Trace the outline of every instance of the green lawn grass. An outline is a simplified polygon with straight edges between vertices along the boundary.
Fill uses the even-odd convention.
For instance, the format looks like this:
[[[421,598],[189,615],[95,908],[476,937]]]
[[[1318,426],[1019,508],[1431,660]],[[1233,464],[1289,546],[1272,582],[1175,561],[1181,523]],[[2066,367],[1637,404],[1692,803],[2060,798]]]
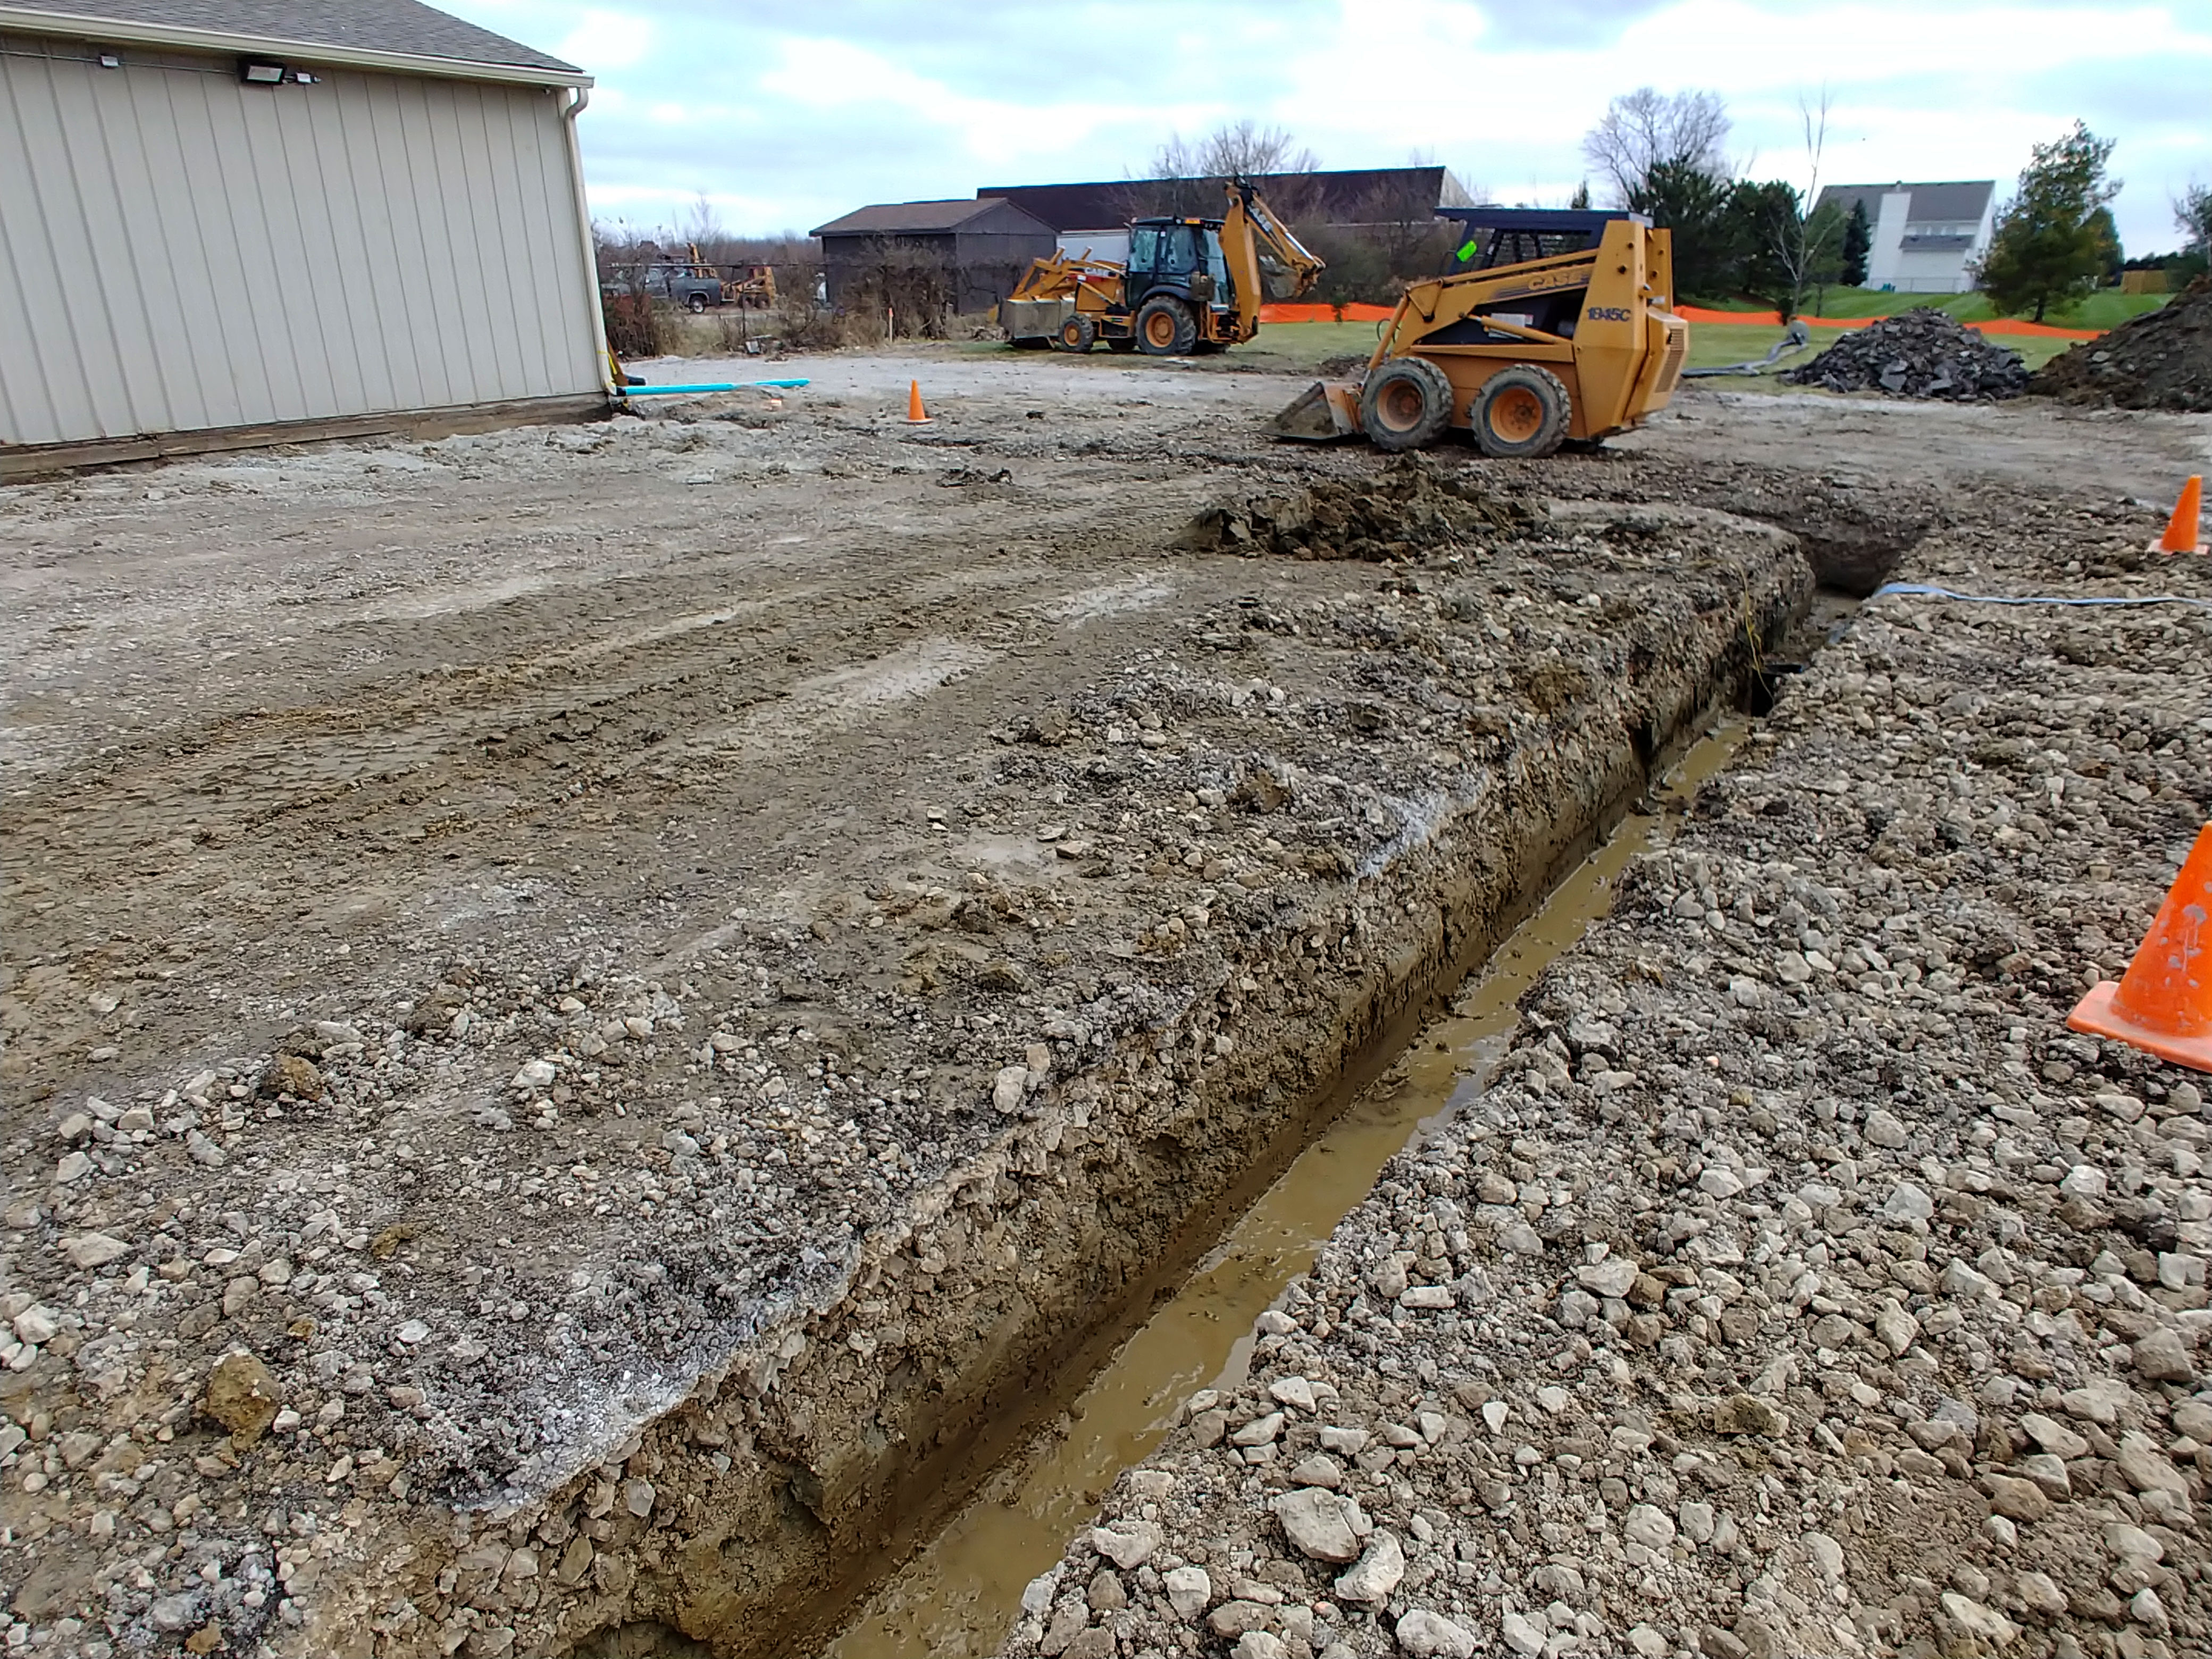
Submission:
[[[2000,316],[1983,294],[1914,295],[1856,288],[1831,288],[1808,304],[1807,315],[1856,319],[1888,316],[1922,306],[1931,306],[1968,322],[1996,320]],[[2115,290],[2100,290],[2068,312],[2051,312],[2044,321],[2058,327],[2106,330],[2166,303],[2170,295],[2125,295]],[[1758,301],[1739,297],[1721,301],[1686,301],[1706,309],[1757,311],[1772,308]]]
[[[1218,356],[1190,360],[1201,367],[1315,374],[1325,361],[1365,358],[1374,350],[1382,324],[1371,322],[1278,324],[1264,325],[1253,340]],[[1690,367],[1715,367],[1760,359],[1784,332],[1773,325],[1691,324]],[[2036,368],[2069,347],[2069,340],[2034,337],[1995,337],[1996,343],[2019,352],[2030,368]],[[1784,368],[1806,362],[1840,337],[1840,331],[1814,328],[1812,349],[1783,361]],[[1084,361],[1102,367],[1135,367],[1152,361],[1136,356],[1118,356],[1099,347]],[[961,355],[996,356],[1009,350],[1002,342],[971,340],[955,343]],[[1782,384],[1774,374],[1752,378],[1726,378],[1711,382],[1718,386],[1748,390]],[[2149,296],[2110,296],[2136,301]]]
[[[1314,372],[1323,360],[1370,354],[1376,341],[1377,323],[1273,325],[1263,326],[1256,338],[1214,362],[1291,372]],[[1691,324],[1690,367],[1717,367],[1762,358],[1784,331],[1771,325]],[[1995,337],[1997,343],[2018,351],[2032,370],[2067,349],[2071,341],[2037,337]],[[1812,349],[1784,360],[1784,367],[1806,362],[1840,337],[1840,331],[1814,328]],[[1773,374],[1762,377],[1719,380],[1715,384],[1746,388],[1778,383]]]

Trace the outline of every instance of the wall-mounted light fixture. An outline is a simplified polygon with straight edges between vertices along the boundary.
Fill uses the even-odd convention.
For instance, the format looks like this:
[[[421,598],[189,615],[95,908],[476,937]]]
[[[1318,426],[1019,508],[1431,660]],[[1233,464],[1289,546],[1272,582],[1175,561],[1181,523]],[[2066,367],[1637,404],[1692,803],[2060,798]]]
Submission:
[[[97,57],[97,62],[100,67],[110,70],[119,69],[122,65],[122,60],[118,54],[107,52],[100,52]]]
[[[281,83],[287,78],[287,69],[282,64],[245,59],[240,63],[240,75],[241,81],[246,84],[274,86]]]

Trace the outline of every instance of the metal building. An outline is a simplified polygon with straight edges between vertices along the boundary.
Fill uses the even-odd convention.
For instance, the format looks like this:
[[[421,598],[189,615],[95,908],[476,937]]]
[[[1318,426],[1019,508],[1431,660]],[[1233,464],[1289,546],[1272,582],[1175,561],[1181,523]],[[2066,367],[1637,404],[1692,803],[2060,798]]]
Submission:
[[[592,82],[576,68],[410,0],[60,0],[37,7],[0,3],[0,478],[65,465],[295,440],[556,416],[605,408],[605,354],[575,124]]]

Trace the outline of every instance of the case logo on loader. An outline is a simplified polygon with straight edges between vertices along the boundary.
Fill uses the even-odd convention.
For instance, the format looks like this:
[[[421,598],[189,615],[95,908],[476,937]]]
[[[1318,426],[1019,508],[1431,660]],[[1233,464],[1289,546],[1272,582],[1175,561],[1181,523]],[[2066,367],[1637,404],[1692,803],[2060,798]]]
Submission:
[[[1623,322],[1630,320],[1630,313],[1627,308],[1613,307],[1590,307],[1584,314],[1587,320],[1595,321],[1619,321]]]

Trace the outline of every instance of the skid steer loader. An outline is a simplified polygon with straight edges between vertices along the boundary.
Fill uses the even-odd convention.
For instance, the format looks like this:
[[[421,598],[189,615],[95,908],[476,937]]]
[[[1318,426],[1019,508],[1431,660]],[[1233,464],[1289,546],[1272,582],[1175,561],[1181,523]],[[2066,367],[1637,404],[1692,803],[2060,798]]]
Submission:
[[[1634,428],[1669,401],[1688,353],[1688,325],[1673,313],[1671,236],[1638,215],[1606,219],[1595,246],[1411,283],[1388,322],[1360,382],[1318,382],[1277,417],[1272,429],[1284,437],[1317,441],[1363,435],[1393,453],[1429,446],[1453,428],[1468,430],[1482,453],[1499,459],[1547,456],[1569,440],[1592,441]]]

